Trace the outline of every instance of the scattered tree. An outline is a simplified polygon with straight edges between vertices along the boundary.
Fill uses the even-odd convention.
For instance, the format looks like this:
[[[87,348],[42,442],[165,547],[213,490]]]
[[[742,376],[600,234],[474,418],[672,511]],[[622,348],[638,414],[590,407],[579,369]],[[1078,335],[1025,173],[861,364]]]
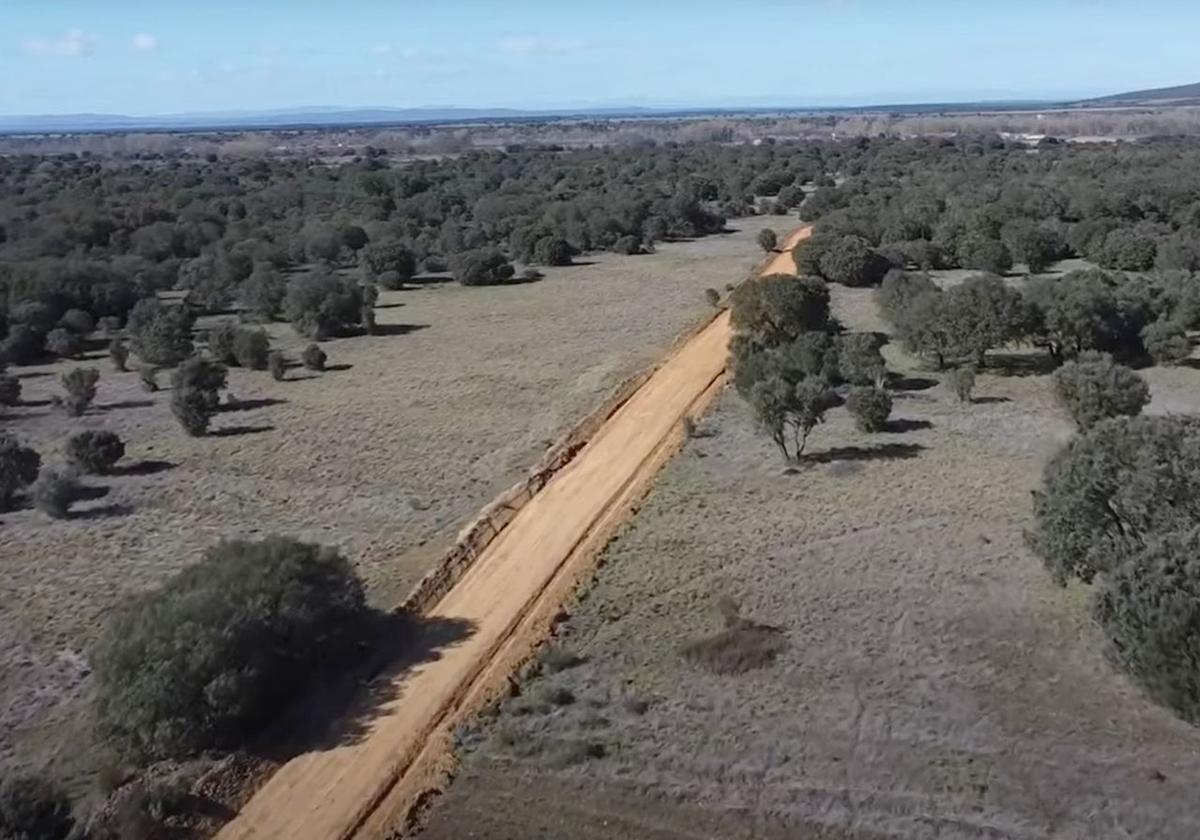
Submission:
[[[284,306],[285,315],[299,334],[309,338],[318,340],[346,333],[360,323],[363,297],[362,287],[356,283],[339,278],[328,272],[315,271],[306,275],[294,278],[288,283]]]
[[[705,298],[709,305],[715,308],[719,308],[721,304],[721,295],[716,289],[708,288],[704,291]]]
[[[54,329],[47,333],[45,342],[46,350],[52,354],[61,358],[73,358],[78,356],[82,349],[82,343],[76,334],[62,327]]]
[[[18,494],[36,480],[41,464],[41,459],[37,452],[20,444],[10,433],[0,430],[0,510],[10,510]]]
[[[302,356],[302,362],[307,369],[314,371],[324,371],[327,360],[327,355],[317,343],[310,343],[304,350]]]
[[[282,351],[276,350],[271,350],[268,355],[268,366],[273,378],[277,381],[283,381],[286,377],[286,373],[287,365]]]
[[[15,406],[19,405],[21,401],[22,385],[21,381],[15,376],[8,373],[0,365],[0,405],[7,406]]]
[[[976,383],[976,372],[973,365],[963,365],[949,372],[948,379],[960,402],[972,402],[972,393]]]
[[[177,364],[192,353],[191,331],[193,319],[184,306],[164,306],[152,297],[138,302],[130,312],[127,325],[133,351],[144,361],[152,365],[164,366]]]
[[[757,233],[757,242],[764,251],[769,253],[775,251],[778,245],[778,239],[777,234],[773,229],[765,228]]]
[[[125,445],[118,435],[112,432],[101,430],[93,431],[89,430],[75,434],[68,440],[66,452],[69,463],[84,473],[105,474],[125,455]]]
[[[867,385],[852,388],[846,402],[847,408],[855,420],[856,425],[861,431],[870,433],[881,432],[886,428],[893,404],[890,396],[883,388]]]
[[[515,272],[513,267],[502,253],[494,249],[480,249],[457,254],[450,258],[450,270],[455,278],[461,285],[468,286],[499,285],[510,282]]]
[[[109,345],[109,354],[114,366],[117,371],[123,372],[127,370],[127,365],[129,353],[128,348],[122,339],[118,338],[113,338]]]
[[[886,365],[880,350],[882,341],[878,335],[873,333],[848,333],[838,337],[837,360],[841,379],[855,385],[882,385],[886,374]]]
[[[94,368],[88,368],[76,367],[61,375],[61,382],[67,394],[61,400],[61,405],[69,416],[76,417],[82,416],[94,400],[96,393],[96,388],[99,378],[99,371]]]
[[[78,498],[79,486],[73,475],[65,471],[48,467],[41,470],[30,490],[30,495],[34,505],[37,509],[54,519],[63,519],[68,517],[71,503]]]
[[[889,263],[871,248],[866,240],[857,236],[844,236],[830,246],[820,257],[819,266],[821,276],[830,281],[849,286],[867,286],[879,283],[891,267]]]
[[[157,392],[159,388],[157,380],[157,370],[153,367],[144,367],[139,370],[139,377],[143,388],[146,392],[151,393]]]

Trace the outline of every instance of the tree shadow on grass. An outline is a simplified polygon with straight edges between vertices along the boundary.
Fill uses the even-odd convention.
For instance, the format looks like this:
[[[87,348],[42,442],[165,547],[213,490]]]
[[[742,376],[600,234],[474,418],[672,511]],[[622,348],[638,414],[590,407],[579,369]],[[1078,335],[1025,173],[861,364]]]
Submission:
[[[914,377],[898,375],[891,375],[887,384],[891,390],[908,392],[929,390],[939,384],[938,380],[926,377]]]
[[[109,494],[110,488],[106,486],[84,485],[77,487],[74,496],[74,500],[79,501],[88,501],[102,498]]]
[[[272,425],[261,425],[257,426],[241,425],[216,429],[207,433],[211,437],[230,437],[263,433],[273,431],[276,427]]]
[[[353,364],[343,363],[336,364],[327,365],[324,369],[327,372],[338,372],[353,369]]]
[[[979,397],[973,397],[968,401],[972,404],[977,404],[981,405],[1005,403],[1012,402],[1011,398],[1002,396],[983,396]]]
[[[127,516],[133,512],[133,508],[126,504],[114,503],[76,511],[71,511],[68,518],[72,520],[82,520],[86,521]]]
[[[287,403],[288,401],[284,399],[272,398],[255,398],[242,400],[236,399],[222,404],[218,410],[223,413],[245,411],[274,406],[275,405]]]
[[[375,718],[403,692],[402,678],[416,666],[438,660],[444,650],[468,638],[475,630],[473,623],[459,619],[433,618],[398,612],[377,612],[369,620],[362,659],[354,666],[334,676],[314,680],[297,703],[280,716],[256,743],[253,751],[273,760],[284,761],[301,753],[331,749],[361,742],[367,735]]]
[[[805,454],[799,460],[799,464],[814,464],[831,463],[837,461],[862,461],[911,459],[917,457],[926,447],[920,444],[908,443],[888,443],[872,447],[837,447],[824,451]]]
[[[374,330],[370,335],[379,337],[400,336],[429,328],[429,324],[377,324]]]
[[[154,405],[153,400],[126,400],[122,401],[95,406],[99,410],[106,411],[122,409],[132,409],[149,407]]]
[[[156,474],[174,468],[175,464],[167,461],[147,459],[135,463],[114,467],[109,471],[109,475],[118,477],[127,476],[139,476]]]
[[[51,377],[54,373],[47,371],[32,371],[30,372],[19,373],[15,376],[21,380]]]
[[[899,418],[887,421],[885,429],[886,433],[897,434],[920,430],[924,430],[932,428],[934,424],[930,420]]]
[[[989,372],[1005,376],[1039,376],[1048,374],[1059,367],[1060,362],[1048,353],[1027,354],[1015,353],[994,353],[988,355],[986,367],[980,372]]]

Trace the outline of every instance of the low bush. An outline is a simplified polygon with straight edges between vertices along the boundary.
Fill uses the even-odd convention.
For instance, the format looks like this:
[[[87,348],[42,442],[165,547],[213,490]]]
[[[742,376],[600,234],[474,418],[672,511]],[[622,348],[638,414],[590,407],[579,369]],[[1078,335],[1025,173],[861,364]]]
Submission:
[[[327,355],[318,344],[312,343],[306,346],[302,354],[302,362],[307,369],[314,371],[324,371],[327,361]]]
[[[73,834],[75,824],[70,801],[65,792],[55,785],[43,779],[30,776],[13,776],[0,783],[0,838],[7,840],[64,840]]]
[[[113,338],[109,345],[109,354],[114,366],[117,371],[123,372],[127,370],[127,363],[129,354],[129,350],[123,340],[119,338]]]
[[[1099,587],[1094,611],[1107,639],[1107,655],[1134,678],[1152,698],[1171,709],[1187,722],[1200,725],[1200,532],[1193,524],[1186,530],[1153,539],[1144,550],[1119,563]]]
[[[266,370],[269,364],[270,342],[269,338],[264,330],[241,327],[236,330],[233,339],[233,358],[239,366],[254,370]]]
[[[0,367],[0,405],[9,406],[15,406],[19,405],[21,401],[22,385],[20,380],[14,375],[5,372]]]
[[[61,358],[73,358],[79,355],[82,349],[81,339],[74,333],[69,330],[60,327],[52,330],[46,335],[45,347],[48,352]]]
[[[193,356],[186,360],[176,371],[173,377],[173,389],[170,408],[188,435],[199,436],[205,434],[220,402],[220,390],[226,386],[227,372],[224,366],[216,362]]]
[[[872,386],[861,386],[851,389],[846,402],[847,408],[855,420],[856,426],[862,431],[872,433],[883,431],[886,427],[893,405],[891,396],[883,389]]]
[[[203,436],[207,431],[216,410],[206,393],[192,388],[176,389],[172,392],[170,404],[172,412],[187,434],[196,437]]]
[[[1109,355],[1090,352],[1081,355],[1078,360],[1066,364],[1054,373],[1053,379],[1057,397],[1080,429],[1088,429],[1102,419],[1119,416],[1133,416],[1139,414],[1150,398],[1149,388],[1145,380],[1127,367],[1115,363]]]
[[[34,449],[21,445],[9,432],[0,431],[0,510],[10,510],[18,494],[36,480],[42,459]]]
[[[268,353],[267,363],[272,376],[277,381],[283,381],[286,377],[287,364],[282,351],[277,350],[273,350]]]
[[[157,392],[159,389],[157,378],[157,370],[152,367],[144,367],[139,370],[139,378],[143,388],[146,392],[151,393]]]
[[[178,364],[192,352],[191,332],[194,319],[185,306],[164,306],[153,298],[146,298],[139,302],[130,312],[127,323],[127,330],[130,336],[132,348],[142,360],[152,365],[161,366]]]
[[[778,235],[773,229],[767,228],[760,231],[757,235],[756,239],[759,246],[766,252],[772,252],[777,248],[778,242]]]
[[[66,453],[69,463],[85,473],[98,474],[106,474],[125,454],[125,446],[119,436],[112,432],[103,430],[78,432],[67,441]]]
[[[94,400],[96,393],[96,386],[99,379],[99,372],[94,368],[81,368],[77,367],[61,375],[61,381],[66,393],[61,400],[61,404],[68,415],[74,417],[82,416]]]
[[[496,249],[480,249],[452,255],[449,262],[449,268],[455,278],[461,285],[470,286],[499,285],[511,282],[515,270],[504,255]]]
[[[947,377],[949,382],[960,402],[972,402],[972,393],[976,383],[976,372],[973,365],[963,365],[951,371]]]
[[[707,288],[704,293],[707,303],[714,308],[720,307],[721,301],[721,294],[715,289],[711,288]]]
[[[306,682],[344,663],[356,650],[367,613],[362,586],[348,561],[331,549],[272,536],[260,542],[226,541],[208,551],[200,563],[185,569],[159,589],[142,596],[109,623],[94,656],[100,732],[120,754],[134,760],[189,757],[208,749],[229,749],[245,743],[278,708],[292,700]]]
[[[30,489],[30,496],[35,507],[52,518],[61,519],[68,517],[71,503],[78,498],[79,486],[73,475],[65,471],[53,468],[43,468]]]

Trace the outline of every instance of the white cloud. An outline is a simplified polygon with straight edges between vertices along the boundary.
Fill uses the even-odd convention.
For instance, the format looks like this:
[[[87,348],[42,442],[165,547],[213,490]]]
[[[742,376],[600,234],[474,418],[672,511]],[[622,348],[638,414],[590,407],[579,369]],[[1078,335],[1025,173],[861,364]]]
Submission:
[[[82,30],[78,29],[71,29],[58,36],[50,38],[36,38],[27,40],[24,45],[25,51],[31,55],[44,56],[74,57],[83,55],[91,52],[95,42],[93,38]]]
[[[551,39],[534,36],[513,36],[501,39],[498,45],[502,52],[513,55],[562,54],[576,52],[587,47],[584,41],[573,39]]]
[[[142,52],[151,52],[157,50],[159,46],[159,40],[157,36],[147,33],[137,33],[132,40],[132,45],[135,50]]]

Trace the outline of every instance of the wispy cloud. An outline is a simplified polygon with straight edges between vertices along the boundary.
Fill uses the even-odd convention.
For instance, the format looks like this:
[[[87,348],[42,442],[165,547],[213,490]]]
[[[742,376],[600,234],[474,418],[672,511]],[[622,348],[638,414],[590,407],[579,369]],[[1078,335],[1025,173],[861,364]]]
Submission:
[[[158,49],[160,43],[158,37],[152,34],[142,32],[135,35],[132,40],[132,47],[136,50],[142,52],[152,52]]]
[[[70,29],[58,36],[47,38],[35,38],[27,40],[24,44],[25,51],[29,54],[39,56],[73,57],[85,55],[91,52],[96,40],[80,29]]]
[[[526,35],[505,37],[497,43],[501,52],[511,55],[536,55],[565,54],[579,51],[587,47],[586,42],[576,39],[557,39]]]

